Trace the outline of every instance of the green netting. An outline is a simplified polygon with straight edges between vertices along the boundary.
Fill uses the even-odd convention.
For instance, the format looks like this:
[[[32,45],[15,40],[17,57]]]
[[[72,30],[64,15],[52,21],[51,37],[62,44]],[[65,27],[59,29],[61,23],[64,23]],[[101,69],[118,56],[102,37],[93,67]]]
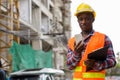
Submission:
[[[36,63],[37,67],[42,68],[47,67],[48,68],[52,68],[53,67],[52,62],[52,50],[48,51],[50,52],[45,52],[40,50],[35,52],[36,56],[35,60],[36,58]]]
[[[11,48],[10,47],[10,52],[12,56],[12,70],[13,72],[16,71],[24,69],[38,68],[42,68],[47,67],[52,68],[53,67],[52,64],[52,50],[48,51],[50,52],[45,52],[41,50],[33,50],[31,46],[29,44],[25,45],[22,45],[18,44],[14,41],[13,40],[13,44]]]
[[[10,47],[10,52],[12,55],[12,67],[13,69],[11,70],[16,71],[23,69],[27,69],[34,68],[36,67],[35,62],[34,50],[33,50],[29,44],[25,45],[21,45],[16,43],[17,42],[13,42],[13,44],[11,48]]]

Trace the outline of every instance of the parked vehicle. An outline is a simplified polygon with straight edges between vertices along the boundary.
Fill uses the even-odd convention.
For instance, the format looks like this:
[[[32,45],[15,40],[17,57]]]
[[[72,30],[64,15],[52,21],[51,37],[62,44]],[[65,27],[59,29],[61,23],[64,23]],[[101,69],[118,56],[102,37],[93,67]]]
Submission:
[[[44,68],[40,69],[30,69],[22,70],[15,72],[11,73],[10,76],[10,80],[56,80],[55,77],[57,75],[64,75],[64,71],[56,69],[50,68]]]

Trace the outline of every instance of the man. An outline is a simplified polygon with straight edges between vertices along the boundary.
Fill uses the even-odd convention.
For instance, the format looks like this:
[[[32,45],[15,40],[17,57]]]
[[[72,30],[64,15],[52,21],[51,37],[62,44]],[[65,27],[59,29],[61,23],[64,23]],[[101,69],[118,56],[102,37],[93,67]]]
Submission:
[[[95,11],[92,8],[92,7],[87,4],[83,3],[77,7],[77,9],[75,15],[77,18],[81,31],[81,33],[76,36],[72,38],[68,41],[68,48],[67,61],[67,65],[70,70],[74,70],[73,79],[74,80],[105,80],[105,69],[107,69],[115,66],[116,64],[115,57],[111,40],[110,39],[108,36],[102,33],[98,32],[93,29],[93,25],[92,25],[95,19],[96,15]],[[108,46],[109,46],[107,52],[107,56],[105,60],[100,60],[88,59],[88,54],[93,51],[99,48],[105,47]],[[77,39],[82,39],[78,41]]]

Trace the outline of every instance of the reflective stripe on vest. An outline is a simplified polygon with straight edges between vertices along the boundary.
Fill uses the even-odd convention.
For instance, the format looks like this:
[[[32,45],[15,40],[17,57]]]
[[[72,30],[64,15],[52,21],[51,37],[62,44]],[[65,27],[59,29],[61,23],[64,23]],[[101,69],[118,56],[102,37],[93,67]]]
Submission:
[[[86,72],[86,65],[85,67],[84,62],[87,58],[87,55],[93,50],[98,49],[96,48],[100,48],[104,46],[104,43],[105,35],[97,32],[95,32],[89,41],[85,51],[84,55],[81,60],[77,67],[75,69],[74,73],[73,80],[104,80],[105,76],[105,70],[99,72],[95,72],[94,70]],[[73,42],[71,44],[69,41],[70,45],[69,47],[73,50],[74,50],[74,45],[73,45],[75,41],[74,37],[71,41]]]
[[[83,73],[83,78],[105,78],[105,74],[103,73],[99,73],[95,72],[97,73],[93,72],[95,73],[87,72],[89,73]]]
[[[75,69],[76,73],[77,71],[81,72],[82,71],[82,67],[81,66],[77,66]]]
[[[79,79],[75,78],[72,80],[82,80],[84,79]]]
[[[83,78],[75,78],[72,80],[106,80],[102,78],[96,78],[98,79],[92,78],[87,79]]]

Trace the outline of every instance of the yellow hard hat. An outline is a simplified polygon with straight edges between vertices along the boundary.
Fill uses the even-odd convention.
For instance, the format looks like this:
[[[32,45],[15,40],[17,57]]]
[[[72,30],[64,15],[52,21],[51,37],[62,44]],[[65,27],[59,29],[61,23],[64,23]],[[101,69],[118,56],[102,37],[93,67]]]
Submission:
[[[80,13],[85,12],[89,12],[93,13],[94,17],[96,16],[96,12],[93,10],[91,6],[85,3],[81,3],[77,8],[77,9],[74,15],[76,16]]]

